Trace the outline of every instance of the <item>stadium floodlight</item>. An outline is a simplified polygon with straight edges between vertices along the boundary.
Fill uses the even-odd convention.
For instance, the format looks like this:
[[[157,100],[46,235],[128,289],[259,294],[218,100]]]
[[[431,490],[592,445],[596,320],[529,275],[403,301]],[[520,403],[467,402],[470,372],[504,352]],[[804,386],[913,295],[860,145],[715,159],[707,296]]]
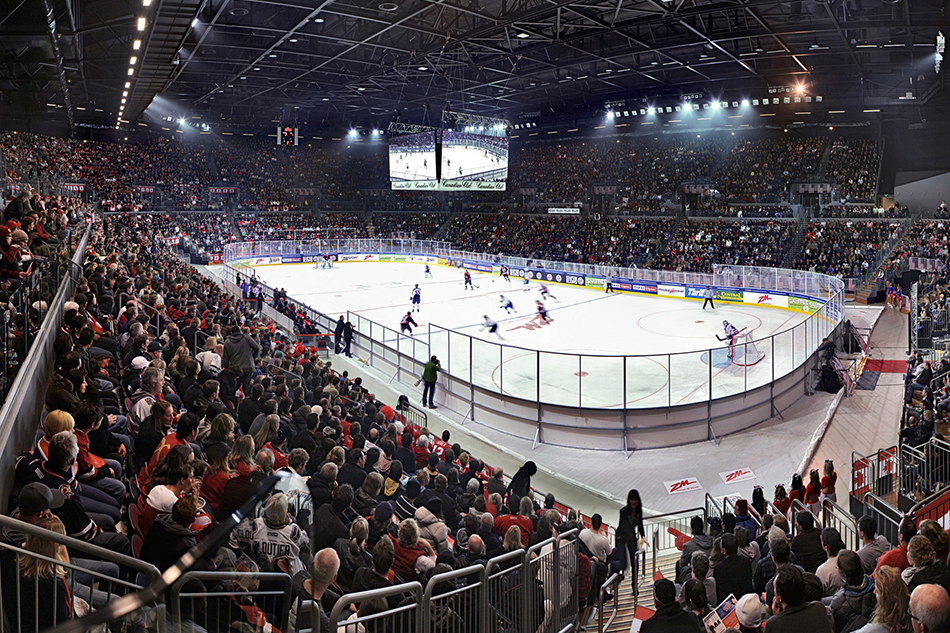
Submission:
[[[743,99],[741,103],[742,107],[748,107],[749,105],[749,100],[747,99]]]
[[[653,115],[657,112],[656,111],[655,107],[651,106],[649,106],[647,110],[648,112],[648,114]]]
[[[186,124],[186,120],[183,118],[179,118],[178,121],[179,125],[184,125]]]
[[[606,116],[608,119],[612,119],[615,117],[615,113],[611,110],[608,110],[606,114]]]
[[[713,101],[711,104],[711,108],[714,110],[718,110],[720,107],[720,103],[717,101]]]

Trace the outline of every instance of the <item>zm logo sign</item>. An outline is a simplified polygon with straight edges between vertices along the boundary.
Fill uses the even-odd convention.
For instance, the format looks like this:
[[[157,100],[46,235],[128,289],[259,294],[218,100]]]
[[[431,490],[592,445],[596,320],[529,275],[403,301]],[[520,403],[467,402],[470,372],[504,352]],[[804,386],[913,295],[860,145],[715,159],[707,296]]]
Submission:
[[[761,304],[767,304],[771,303],[772,299],[771,295],[763,294],[758,297],[758,303]]]
[[[675,492],[684,488],[692,484],[693,481],[687,479],[674,483],[671,488],[671,492]]]
[[[687,477],[682,479],[663,483],[670,494],[703,489],[698,480],[694,477]]]

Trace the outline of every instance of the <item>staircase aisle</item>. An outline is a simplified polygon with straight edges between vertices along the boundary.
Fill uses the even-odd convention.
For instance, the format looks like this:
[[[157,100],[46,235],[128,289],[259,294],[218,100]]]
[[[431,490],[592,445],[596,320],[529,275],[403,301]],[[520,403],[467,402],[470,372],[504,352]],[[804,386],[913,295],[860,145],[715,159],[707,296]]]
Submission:
[[[798,224],[795,236],[783,261],[783,267],[788,268],[792,268],[792,263],[801,255],[803,243],[810,221],[806,216],[798,219]]]

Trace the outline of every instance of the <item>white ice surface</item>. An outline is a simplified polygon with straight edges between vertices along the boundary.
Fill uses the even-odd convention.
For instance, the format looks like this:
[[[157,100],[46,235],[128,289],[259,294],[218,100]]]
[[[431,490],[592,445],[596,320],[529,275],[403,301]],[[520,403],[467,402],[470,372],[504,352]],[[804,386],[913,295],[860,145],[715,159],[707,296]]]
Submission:
[[[817,335],[800,326],[807,316],[788,310],[719,302],[715,310],[701,310],[702,302],[604,292],[549,284],[554,297],[544,301],[553,322],[545,325],[537,316],[535,302],[541,298],[540,284],[532,281],[526,290],[522,281],[473,272],[475,290],[464,290],[461,270],[431,265],[433,278],[425,278],[423,265],[404,263],[343,263],[331,269],[315,269],[309,264],[258,267],[257,274],[271,287],[284,288],[288,295],[333,318],[348,311],[383,326],[370,328],[367,322],[350,317],[360,334],[381,338],[424,361],[431,352],[441,356],[444,370],[492,390],[557,404],[610,408],[666,406],[701,401],[717,398],[768,383],[800,364],[818,343]],[[750,368],[728,363],[726,347],[715,338],[722,335],[724,318],[740,329],[751,329],[764,359]],[[410,307],[410,293],[417,282],[422,290],[422,310],[412,315],[419,324],[411,338],[398,333],[400,320]],[[499,336],[491,335],[481,327],[484,314],[499,322]],[[510,297],[518,313],[508,314],[501,308],[500,295]],[[708,363],[712,347],[713,367]]]

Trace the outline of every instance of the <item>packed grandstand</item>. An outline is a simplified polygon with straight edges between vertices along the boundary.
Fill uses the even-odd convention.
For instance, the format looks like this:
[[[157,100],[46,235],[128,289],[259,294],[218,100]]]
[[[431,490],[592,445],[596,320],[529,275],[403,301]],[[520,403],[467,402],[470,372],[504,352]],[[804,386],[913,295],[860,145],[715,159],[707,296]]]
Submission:
[[[251,278],[236,295],[218,285],[188,261],[189,250],[206,262],[230,243],[338,237],[410,237],[445,241],[462,250],[546,260],[703,272],[718,264],[796,268],[863,282],[891,277],[906,257],[946,258],[950,222],[875,215],[873,207],[880,156],[873,141],[820,138],[583,141],[512,147],[510,193],[447,201],[386,191],[384,156],[310,147],[288,152],[253,141],[98,143],[5,132],[0,143],[7,170],[8,199],[0,232],[0,273],[10,321],[4,351],[4,394],[33,353],[44,354],[53,370],[46,387],[44,415],[18,421],[36,441],[20,454],[2,538],[3,618],[13,630],[36,631],[107,606],[167,569],[241,509],[275,471],[306,483],[274,493],[221,544],[196,561],[196,570],[231,573],[190,582],[167,593],[169,623],[194,631],[322,631],[349,618],[337,631],[551,631],[603,625],[590,617],[638,591],[635,551],[655,525],[677,530],[675,563],[654,587],[656,618],[692,631],[730,593],[737,598],[737,630],[757,631],[769,616],[809,613],[808,631],[909,630],[908,591],[925,582],[950,586],[948,535],[938,523],[906,519],[884,536],[878,517],[852,517],[853,533],[830,523],[827,502],[848,497],[845,473],[794,473],[766,499],[761,487],[675,523],[650,522],[634,492],[616,516],[589,515],[531,487],[532,461],[510,474],[486,462],[461,434],[433,433],[414,412],[417,403],[379,400],[357,372],[338,372],[332,354],[346,352],[346,332],[319,345],[295,335],[320,333],[292,297],[261,295]],[[948,360],[933,369],[922,360],[909,365],[909,393],[920,410],[901,437],[917,448],[937,438],[950,406],[929,380],[950,376]],[[812,217],[793,214],[787,195],[790,183],[828,178],[841,189],[836,201]],[[557,216],[536,212],[552,203],[583,202],[595,186],[615,188],[611,212]],[[662,203],[689,181],[717,182],[722,195],[689,211],[663,209]],[[75,254],[74,287],[62,308],[46,310],[53,297],[38,265],[65,267]],[[110,631],[155,630],[165,614],[144,608],[107,624]],[[946,313],[946,278],[936,277],[922,292],[926,311]],[[50,319],[56,332],[48,349],[31,348]],[[84,184],[85,199],[65,195],[64,184]],[[214,195],[211,187],[235,187],[234,198]],[[275,315],[289,316],[297,331],[281,329]],[[375,590],[371,598],[349,600],[348,595]],[[74,545],[73,538],[118,554]],[[926,494],[948,482],[937,477]]]

